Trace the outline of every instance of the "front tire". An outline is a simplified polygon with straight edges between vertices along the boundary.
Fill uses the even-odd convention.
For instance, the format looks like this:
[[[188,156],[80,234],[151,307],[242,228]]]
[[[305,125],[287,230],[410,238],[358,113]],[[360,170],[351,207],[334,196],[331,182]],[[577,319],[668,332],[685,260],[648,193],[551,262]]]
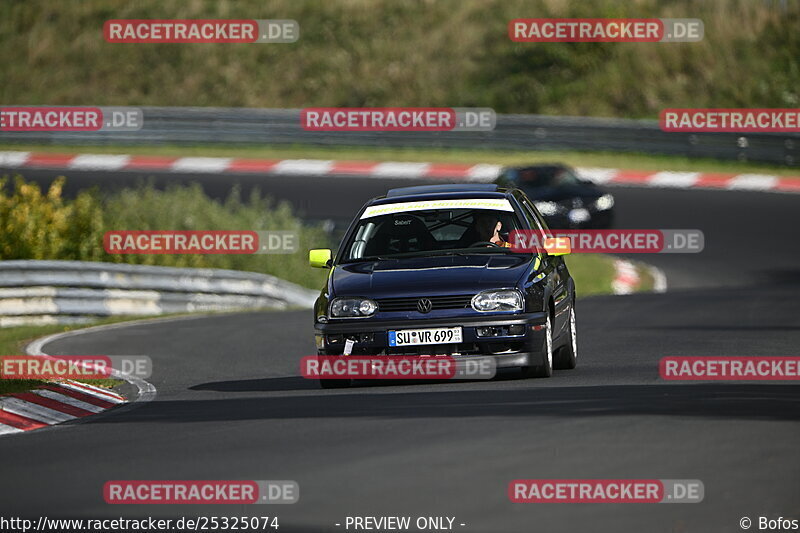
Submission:
[[[553,370],[553,350],[552,327],[551,317],[548,315],[546,320],[545,329],[545,336],[542,347],[542,363],[538,365],[534,365],[522,368],[522,374],[524,378],[537,377],[548,377],[552,376]]]
[[[555,362],[555,369],[575,369],[577,362],[577,339],[576,326],[575,310],[574,305],[570,309],[568,337],[568,343],[559,350]]]

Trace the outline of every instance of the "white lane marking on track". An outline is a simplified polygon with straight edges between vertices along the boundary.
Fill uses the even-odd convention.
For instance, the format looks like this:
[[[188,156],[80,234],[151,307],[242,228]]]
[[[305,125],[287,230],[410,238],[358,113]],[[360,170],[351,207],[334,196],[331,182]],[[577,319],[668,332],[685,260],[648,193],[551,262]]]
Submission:
[[[118,395],[111,395],[89,389],[66,382],[62,382],[57,384],[57,385],[103,400],[113,403],[126,403],[125,399]]]
[[[664,171],[653,174],[648,181],[648,184],[652,186],[667,187],[685,188],[694,186],[700,177],[700,172],[680,172]]]
[[[106,155],[82,154],[76,156],[68,163],[67,167],[71,169],[88,170],[118,170],[124,168],[130,160],[130,156],[126,155]]]
[[[385,162],[374,165],[370,175],[378,177],[409,178],[411,179],[416,178],[423,177],[430,167],[430,163],[417,163],[395,162]]]
[[[3,409],[11,413],[42,422],[50,425],[75,419],[78,417],[13,397],[2,398],[0,404]]]
[[[278,174],[306,174],[325,175],[329,174],[334,164],[332,160],[289,159],[280,161],[271,168],[271,173]]]
[[[95,413],[101,412],[105,410],[105,408],[84,402],[78,399],[46,389],[37,389],[30,391],[45,398],[63,403],[88,411]]]
[[[87,389],[103,395],[110,396],[117,399],[124,400],[123,396],[108,389],[93,385],[83,382],[79,382],[71,381],[70,384],[83,389]]]
[[[659,268],[652,265],[648,265],[647,268],[654,280],[653,292],[659,293],[663,293],[667,291],[667,279],[665,273]]]
[[[197,157],[184,157],[178,159],[172,163],[171,170],[175,172],[191,172],[212,173],[225,172],[228,168],[233,158]]]
[[[0,166],[15,167],[20,167],[26,164],[31,154],[30,152],[6,151],[0,151]]]
[[[612,290],[616,295],[631,294],[641,281],[638,273],[634,264],[625,260],[617,259],[613,261],[616,273],[615,278],[612,282]]]
[[[641,277],[637,269],[637,265],[648,271],[653,278],[653,287],[652,292],[657,293],[663,293],[667,291],[667,278],[664,272],[659,268],[644,262],[619,259],[614,259],[615,277],[612,283],[612,292],[617,295],[632,294],[641,283]]]
[[[10,434],[17,433],[25,431],[23,430],[15,427],[0,423],[0,435],[6,434]]]
[[[482,182],[492,182],[498,177],[502,169],[501,165],[485,164],[478,164],[471,167],[467,173],[467,181]]]
[[[613,168],[578,167],[576,170],[580,176],[595,183],[602,184],[612,181],[618,174],[620,170]]]
[[[751,174],[741,174],[732,178],[727,182],[726,187],[727,189],[738,190],[769,190],[775,187],[778,183],[778,177],[773,175]]]

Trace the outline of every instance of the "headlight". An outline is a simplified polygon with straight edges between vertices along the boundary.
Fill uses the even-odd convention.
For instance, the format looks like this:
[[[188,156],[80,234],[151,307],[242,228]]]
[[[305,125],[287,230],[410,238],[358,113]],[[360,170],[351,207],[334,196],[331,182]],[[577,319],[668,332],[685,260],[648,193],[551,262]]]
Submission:
[[[523,299],[521,294],[515,290],[488,290],[477,294],[472,299],[471,305],[473,309],[480,312],[497,311],[521,311],[523,308]]]
[[[542,201],[538,202],[533,202],[538,211],[544,216],[551,216],[557,214],[559,210],[559,207],[557,203],[549,201]]]
[[[330,305],[330,315],[333,317],[363,317],[370,316],[376,312],[377,308],[377,303],[370,299],[358,298],[335,298]]]
[[[610,194],[605,194],[596,200],[594,205],[597,210],[601,211],[611,209],[614,205],[614,197]]]

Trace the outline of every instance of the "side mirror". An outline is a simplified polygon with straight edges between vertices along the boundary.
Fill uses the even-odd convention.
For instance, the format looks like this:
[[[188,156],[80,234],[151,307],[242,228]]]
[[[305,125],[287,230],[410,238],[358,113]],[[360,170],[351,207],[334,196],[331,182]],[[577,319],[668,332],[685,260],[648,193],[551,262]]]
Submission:
[[[311,267],[318,268],[331,268],[331,263],[332,253],[330,249],[313,249],[309,251],[309,263]]]
[[[569,237],[548,237],[544,239],[544,248],[548,255],[557,256],[567,255],[571,253],[571,243]]]

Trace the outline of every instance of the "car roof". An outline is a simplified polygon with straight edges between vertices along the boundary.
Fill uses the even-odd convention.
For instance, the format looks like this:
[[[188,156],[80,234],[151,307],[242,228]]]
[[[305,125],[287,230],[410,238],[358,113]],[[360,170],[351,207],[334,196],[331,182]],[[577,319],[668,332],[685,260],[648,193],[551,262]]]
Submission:
[[[504,170],[512,169],[517,170],[527,170],[548,169],[552,169],[556,168],[563,169],[568,169],[572,167],[563,163],[539,163],[535,164],[516,166],[510,166],[505,168]]]
[[[484,184],[452,184],[436,185],[414,186],[390,189],[387,193],[385,197],[405,196],[418,194],[444,192],[472,192],[476,191],[485,192],[495,192],[499,187],[493,183],[488,183]]]
[[[453,184],[435,185],[415,186],[390,189],[385,196],[377,197],[370,201],[370,204],[382,204],[429,199],[488,198],[504,198],[509,195],[509,191],[493,183],[477,184],[464,183],[466,184]]]

